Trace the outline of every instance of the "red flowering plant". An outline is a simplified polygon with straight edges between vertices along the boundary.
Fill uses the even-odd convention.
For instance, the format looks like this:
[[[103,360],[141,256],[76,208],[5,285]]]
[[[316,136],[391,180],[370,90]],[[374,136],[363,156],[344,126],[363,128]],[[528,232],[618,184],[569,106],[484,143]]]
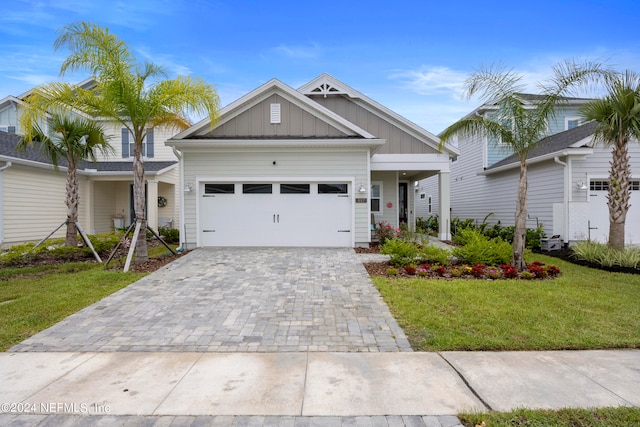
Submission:
[[[474,264],[471,270],[471,275],[477,278],[482,278],[484,275],[486,266],[483,264]]]
[[[518,278],[518,271],[513,265],[509,264],[503,264],[501,267],[504,277],[509,279],[513,279]]]
[[[560,269],[555,266],[548,266],[543,263],[539,261],[536,261],[527,265],[527,271],[535,276],[536,279],[543,279],[549,277],[557,277],[560,273]]]
[[[380,245],[384,245],[385,242],[396,237],[400,234],[401,230],[392,226],[386,222],[379,222],[379,225],[376,229],[375,233]]]
[[[415,266],[413,265],[409,265],[404,267],[405,272],[410,275],[415,275],[417,270]]]

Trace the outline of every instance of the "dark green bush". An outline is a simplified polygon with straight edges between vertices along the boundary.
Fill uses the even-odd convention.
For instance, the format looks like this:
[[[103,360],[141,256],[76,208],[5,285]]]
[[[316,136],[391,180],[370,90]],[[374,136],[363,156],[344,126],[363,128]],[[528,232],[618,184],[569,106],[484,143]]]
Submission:
[[[158,230],[159,234],[167,243],[172,244],[178,244],[179,242],[179,230],[175,228],[165,227],[167,226],[161,226]]]
[[[489,239],[477,230],[466,230],[462,233],[464,238],[464,246],[456,247],[453,250],[453,255],[457,257],[461,262],[473,264],[500,265],[510,263],[512,255],[512,245],[498,237],[498,238]]]
[[[391,264],[397,266],[405,266],[413,264],[419,252],[419,248],[415,243],[396,238],[386,240],[386,241],[381,248],[380,253],[391,255]]]

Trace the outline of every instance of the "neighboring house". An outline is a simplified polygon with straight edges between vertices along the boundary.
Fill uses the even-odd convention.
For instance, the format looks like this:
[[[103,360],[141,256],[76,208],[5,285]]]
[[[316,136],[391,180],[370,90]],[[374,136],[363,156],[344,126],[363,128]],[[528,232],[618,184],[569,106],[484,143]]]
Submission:
[[[349,247],[368,245],[372,238],[372,223],[387,222],[395,227],[404,222],[412,225],[415,221],[413,183],[428,176],[439,176],[439,192],[444,218],[448,217],[449,179],[449,159],[458,154],[456,149],[446,145],[440,152],[438,138],[326,73],[296,90],[274,78],[221,110],[219,121],[212,125],[207,119],[168,140],[167,145],[173,146],[180,154],[181,191],[184,226],[181,230],[181,242],[190,246],[316,246]],[[450,237],[448,228],[439,231],[442,240]]]
[[[559,235],[566,243],[590,239],[602,242],[607,242],[609,225],[607,198],[609,166],[611,151],[600,144],[593,146],[592,141],[595,122],[580,125],[578,108],[588,100],[574,98],[556,112],[555,118],[549,123],[549,133],[528,156],[528,228],[542,226],[547,236]],[[519,160],[510,150],[485,136],[456,141],[461,154],[451,163],[451,216],[463,219],[473,218],[479,224],[490,214],[487,221],[490,225],[499,222],[505,226],[514,224],[519,172]],[[640,173],[636,172],[640,167],[640,146],[634,142],[629,145],[633,178],[632,185],[631,208],[627,216],[626,243],[640,243]],[[438,207],[438,195],[434,192],[435,184],[429,179],[420,182],[415,188],[417,217],[428,218]],[[483,105],[470,114],[491,114],[493,105]],[[536,95],[524,95],[525,102],[536,102]]]
[[[23,153],[17,150],[16,146],[22,132],[19,119],[28,92],[18,97],[9,96],[0,100],[0,244],[5,246],[26,241],[34,241],[45,237],[66,219],[65,190],[66,169],[63,162],[57,172],[50,161],[32,148]],[[126,130],[112,123],[102,123],[116,153],[108,157],[99,155],[96,163],[86,162],[78,167],[80,187],[79,202],[79,224],[89,234],[109,232],[114,229],[114,217],[123,217],[122,226],[128,226],[133,220],[133,204],[132,139]],[[155,128],[148,135],[144,143],[145,155],[144,162],[147,190],[147,218],[150,226],[155,229],[160,225],[179,227],[179,213],[178,162],[173,150],[163,144],[174,132],[161,128]],[[94,79],[87,79],[79,85],[90,88]],[[53,237],[64,237],[64,227]],[[162,196],[162,203],[157,203]]]

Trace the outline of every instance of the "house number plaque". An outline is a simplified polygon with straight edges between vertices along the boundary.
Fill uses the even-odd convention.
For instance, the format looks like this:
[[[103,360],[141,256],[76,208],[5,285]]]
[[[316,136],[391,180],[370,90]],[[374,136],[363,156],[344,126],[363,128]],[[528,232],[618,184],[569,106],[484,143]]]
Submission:
[[[357,203],[367,203],[367,198],[356,198],[355,201]]]

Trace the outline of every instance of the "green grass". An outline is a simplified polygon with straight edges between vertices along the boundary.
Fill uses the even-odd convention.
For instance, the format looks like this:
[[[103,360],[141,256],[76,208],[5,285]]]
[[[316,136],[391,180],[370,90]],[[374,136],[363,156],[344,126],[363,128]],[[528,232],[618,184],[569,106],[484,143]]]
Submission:
[[[509,280],[434,280],[373,277],[373,281],[382,294],[390,309],[407,335],[414,350],[431,351],[458,350],[545,350],[570,349],[640,348],[640,275],[613,273],[583,267],[542,255],[535,255],[535,259],[561,268],[563,274],[555,280],[533,281]]]
[[[4,351],[40,331],[47,328],[68,316],[137,280],[145,275],[143,274],[110,270],[104,270],[101,264],[79,262],[48,266],[24,268],[7,268],[0,271],[0,345],[0,351]]]
[[[520,409],[508,412],[476,413],[464,413],[458,415],[465,427],[474,427],[484,422],[487,427],[528,427],[539,426],[570,427],[628,427],[640,425],[640,408],[634,407],[619,407],[615,408],[574,409],[548,410],[540,410]]]

